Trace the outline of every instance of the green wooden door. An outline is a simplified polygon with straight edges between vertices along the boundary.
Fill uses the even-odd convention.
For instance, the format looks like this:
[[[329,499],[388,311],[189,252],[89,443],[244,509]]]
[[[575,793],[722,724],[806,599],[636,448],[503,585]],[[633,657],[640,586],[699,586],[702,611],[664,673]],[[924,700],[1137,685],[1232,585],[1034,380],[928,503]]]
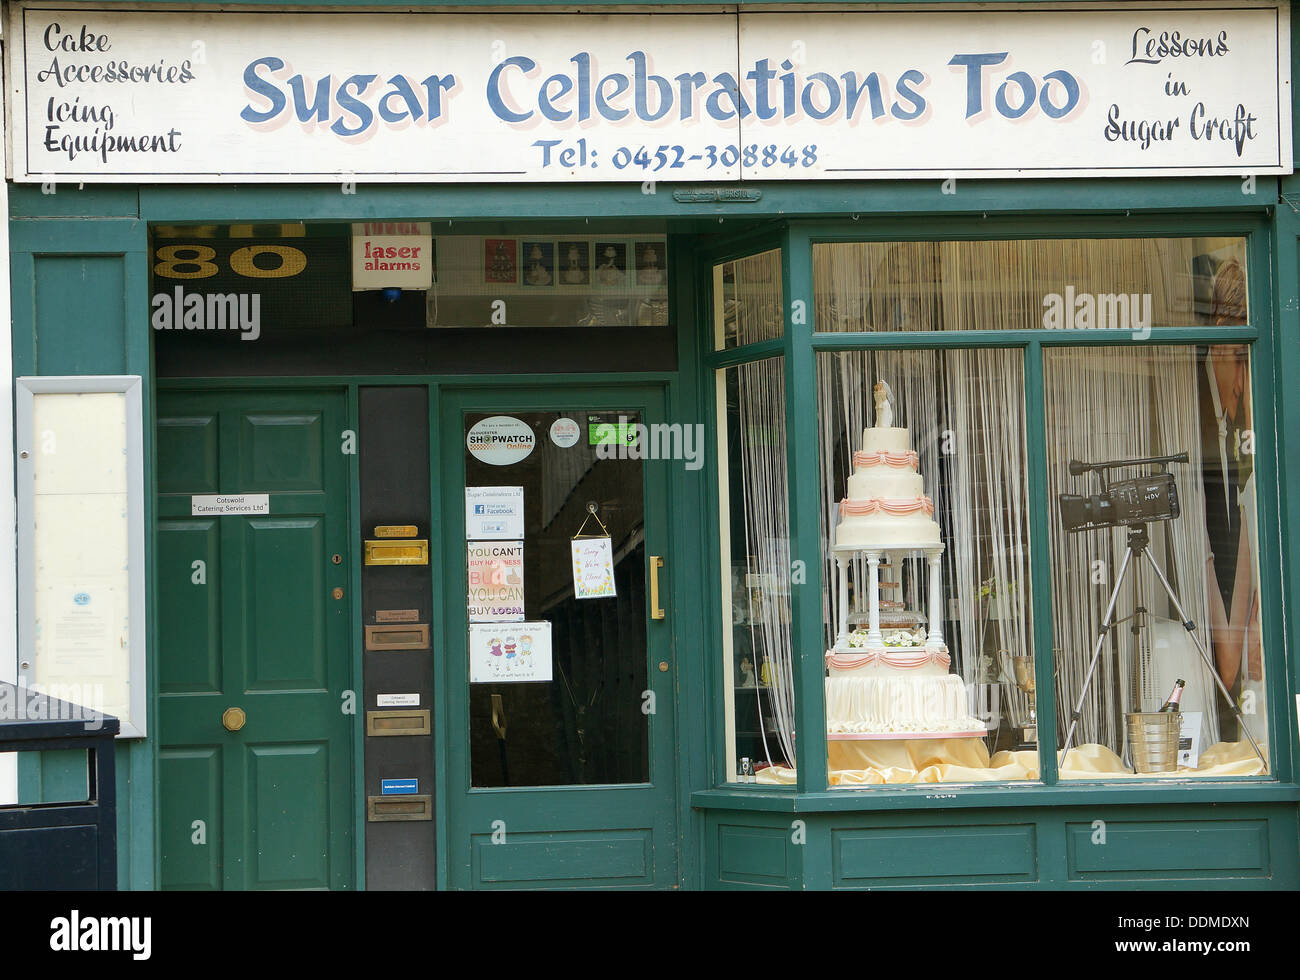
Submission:
[[[674,702],[676,676],[668,490],[670,468],[681,461],[644,458],[652,425],[662,435],[665,396],[657,387],[575,387],[530,390],[443,392],[440,416],[444,636],[445,654],[440,665],[448,732],[448,882],[453,888],[669,888],[677,885],[679,844],[675,819]],[[608,535],[614,595],[583,599],[575,588],[571,543],[580,528],[584,535]],[[645,427],[635,450],[592,442],[605,437],[632,439],[638,425]],[[518,526],[510,527],[511,490],[522,489]],[[497,548],[510,557],[495,580],[488,569]],[[655,576],[663,618],[655,617]],[[466,441],[471,432],[482,438],[473,452]],[[549,670],[536,663],[549,648]],[[493,449],[494,438],[516,448]],[[474,513],[479,503],[487,507],[482,521]],[[492,521],[494,500],[501,527]]]
[[[160,391],[157,423],[158,555],[157,568],[159,643],[154,657],[160,682],[159,826],[162,887],[196,889],[351,888],[352,884],[352,713],[345,713],[351,682],[347,458],[342,451],[346,396],[338,391]],[[192,516],[192,494],[268,494],[269,514]],[[242,728],[234,718],[222,720],[230,707],[244,712]]]

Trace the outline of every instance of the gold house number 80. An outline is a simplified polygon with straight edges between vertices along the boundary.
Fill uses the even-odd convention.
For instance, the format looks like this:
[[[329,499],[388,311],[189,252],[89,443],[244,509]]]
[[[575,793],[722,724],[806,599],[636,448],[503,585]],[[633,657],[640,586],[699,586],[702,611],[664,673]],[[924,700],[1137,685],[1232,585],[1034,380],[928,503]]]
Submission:
[[[300,250],[290,246],[266,244],[256,244],[241,248],[230,254],[229,263],[231,270],[245,278],[283,278],[297,275],[306,268],[307,256]],[[206,245],[167,245],[156,250],[158,261],[154,268],[155,275],[176,279],[204,279],[217,275],[220,270],[214,260],[217,255],[217,251]],[[274,268],[261,268],[253,261],[261,255],[274,255],[280,260]]]

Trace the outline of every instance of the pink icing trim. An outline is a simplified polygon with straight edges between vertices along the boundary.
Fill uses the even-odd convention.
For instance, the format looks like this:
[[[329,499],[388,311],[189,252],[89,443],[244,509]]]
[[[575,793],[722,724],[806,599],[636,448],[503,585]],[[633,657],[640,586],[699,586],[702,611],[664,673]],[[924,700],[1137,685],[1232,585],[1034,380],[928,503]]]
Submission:
[[[853,463],[855,467],[868,467],[882,464],[897,468],[909,467],[914,470],[918,468],[919,460],[917,452],[912,450],[901,453],[892,453],[885,451],[871,453],[864,451],[856,451],[853,456]]]
[[[840,504],[840,516],[862,516],[881,512],[896,516],[901,516],[918,512],[923,512],[928,515],[932,515],[934,511],[933,504],[930,498],[925,495],[914,498],[871,498],[860,500],[843,499]]]
[[[827,652],[826,659],[829,666],[841,670],[850,670],[869,665],[878,659],[887,666],[903,670],[920,668],[932,663],[942,666],[946,670],[952,661],[946,651],[939,649],[928,649],[917,652],[893,652],[886,648],[878,651],[869,650],[861,654],[848,654]]]

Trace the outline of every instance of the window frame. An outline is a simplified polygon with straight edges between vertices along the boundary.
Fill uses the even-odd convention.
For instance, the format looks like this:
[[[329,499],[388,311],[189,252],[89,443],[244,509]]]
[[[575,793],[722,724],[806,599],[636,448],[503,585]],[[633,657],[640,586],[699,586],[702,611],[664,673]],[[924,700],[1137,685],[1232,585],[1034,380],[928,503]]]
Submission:
[[[714,353],[711,296],[705,304],[707,342],[700,361],[710,376],[721,367],[783,352],[787,391],[816,391],[816,356],[826,352],[865,350],[1004,348],[1022,351],[1026,399],[1026,444],[1030,500],[1047,499],[1044,362],[1045,349],[1245,343],[1249,345],[1259,487],[1259,564],[1273,573],[1262,576],[1269,731],[1255,733],[1268,745],[1269,773],[1262,776],[1144,780],[1060,780],[1056,752],[1040,752],[1040,780],[1021,783],[943,784],[941,794],[930,784],[846,788],[829,786],[825,737],[796,741],[797,795],[817,797],[819,809],[868,809],[918,805],[965,806],[1023,800],[1025,791],[1044,803],[1053,798],[1121,794],[1126,801],[1167,802],[1173,789],[1207,791],[1219,800],[1225,791],[1240,790],[1248,800],[1293,779],[1293,749],[1286,736],[1289,682],[1284,645],[1283,600],[1287,572],[1282,553],[1282,509],[1277,458],[1279,411],[1274,375],[1277,342],[1272,208],[1243,212],[1188,211],[1177,214],[1047,215],[893,216],[839,219],[792,219],[781,228],[783,289],[787,320],[782,339]],[[1110,328],[886,332],[817,331],[813,298],[813,247],[820,244],[872,242],[1221,237],[1245,239],[1249,321],[1245,326],[1158,327],[1143,341]],[[791,559],[805,561],[807,583],[792,591],[791,609],[795,665],[795,722],[797,731],[825,732],[825,710],[821,592],[824,587],[819,522],[820,480],[790,480]],[[1050,555],[1046,552],[1051,509],[1039,506],[1029,514],[1029,571],[1039,730],[1055,734],[1057,726]],[[809,400],[787,399],[787,463],[790,473],[818,473],[817,405]],[[766,250],[770,235],[730,250],[731,257]],[[710,499],[716,508],[719,476],[711,466]],[[703,269],[727,257],[721,250],[702,257]],[[721,774],[713,785],[729,791],[742,789]],[[711,428],[717,431],[716,404],[710,404]],[[709,672],[716,676],[722,659],[714,657]]]

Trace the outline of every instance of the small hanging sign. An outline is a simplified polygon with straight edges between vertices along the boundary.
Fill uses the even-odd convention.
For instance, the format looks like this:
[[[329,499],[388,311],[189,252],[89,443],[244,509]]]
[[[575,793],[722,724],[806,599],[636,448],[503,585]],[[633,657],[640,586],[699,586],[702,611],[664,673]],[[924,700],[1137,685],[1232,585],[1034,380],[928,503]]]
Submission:
[[[575,598],[583,599],[616,597],[611,536],[599,517],[595,503],[588,503],[588,514],[571,541],[571,549]],[[601,535],[589,535],[582,533],[592,518],[600,527]]]
[[[570,544],[573,549],[573,596],[578,599],[604,599],[618,594],[614,589],[614,552],[608,538],[576,538]]]

